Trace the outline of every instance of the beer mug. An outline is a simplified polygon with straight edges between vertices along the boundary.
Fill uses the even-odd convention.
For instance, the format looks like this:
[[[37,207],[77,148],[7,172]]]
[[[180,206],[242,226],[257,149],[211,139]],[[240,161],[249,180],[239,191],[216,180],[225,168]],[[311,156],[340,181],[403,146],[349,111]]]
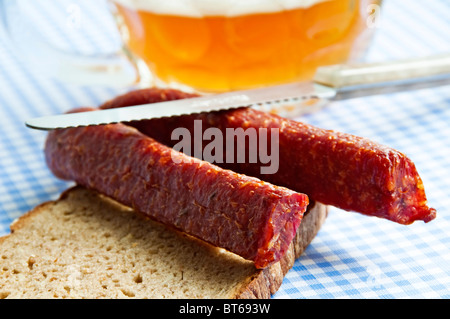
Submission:
[[[139,82],[142,87],[154,85],[173,87],[200,92],[220,92],[266,86],[311,79],[319,66],[343,63],[359,59],[367,47],[381,0],[163,0],[110,0],[110,10],[114,17],[123,43],[122,53],[138,75],[131,82]],[[110,63],[109,74],[105,79],[111,81],[114,77],[112,70],[122,68]],[[80,64],[75,63],[71,68],[71,74],[78,74],[81,82],[83,73],[76,69]],[[95,60],[91,68],[98,71],[103,69],[94,65],[100,61]],[[125,76],[118,73],[124,81]],[[86,79],[94,78],[90,74]]]
[[[227,91],[310,79],[318,66],[342,63],[355,58],[362,53],[362,41],[369,29],[368,22],[369,15],[373,13],[373,1],[347,0],[222,0],[218,1],[198,0],[185,1],[177,0],[113,0],[124,27],[124,40],[131,51],[145,61],[157,78],[166,83],[180,83],[201,91]]]

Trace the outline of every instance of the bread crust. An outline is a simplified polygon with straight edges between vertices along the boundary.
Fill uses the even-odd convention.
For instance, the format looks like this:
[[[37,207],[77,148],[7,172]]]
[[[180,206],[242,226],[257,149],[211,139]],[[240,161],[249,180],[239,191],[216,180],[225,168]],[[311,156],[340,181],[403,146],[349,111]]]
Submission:
[[[311,202],[298,229],[295,237],[284,257],[278,262],[264,269],[259,270],[250,278],[248,282],[244,283],[238,291],[230,298],[241,299],[268,299],[279,289],[286,274],[293,266],[296,259],[298,259],[317,234],[325,220],[328,214],[328,206],[322,204],[317,202]]]

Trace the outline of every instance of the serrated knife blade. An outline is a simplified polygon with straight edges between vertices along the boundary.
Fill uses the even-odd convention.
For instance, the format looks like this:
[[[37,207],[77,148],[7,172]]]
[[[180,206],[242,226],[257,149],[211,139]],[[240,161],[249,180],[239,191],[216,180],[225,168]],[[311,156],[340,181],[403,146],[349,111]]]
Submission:
[[[231,92],[184,99],[138,105],[121,108],[115,108],[85,112],[71,113],[34,118],[25,122],[26,126],[36,129],[49,130],[64,128],[127,122],[157,118],[176,116],[244,107],[251,106],[265,108],[267,104],[285,102],[285,103],[294,102],[311,98],[318,99],[330,99],[335,96],[336,90],[317,84],[310,82],[295,83],[258,89]]]

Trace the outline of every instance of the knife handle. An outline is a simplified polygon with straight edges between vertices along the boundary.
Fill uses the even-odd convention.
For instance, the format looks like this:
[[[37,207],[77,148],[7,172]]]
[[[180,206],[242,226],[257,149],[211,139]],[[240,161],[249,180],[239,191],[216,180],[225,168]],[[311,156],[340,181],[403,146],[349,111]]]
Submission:
[[[318,68],[314,80],[318,83],[326,85],[335,88],[340,92],[370,89],[390,88],[392,91],[405,90],[405,86],[411,86],[415,88],[426,87],[450,83],[450,54],[443,54],[434,56],[416,59],[410,59],[385,63],[337,65],[327,66]],[[360,95],[367,95],[367,92],[360,92]]]

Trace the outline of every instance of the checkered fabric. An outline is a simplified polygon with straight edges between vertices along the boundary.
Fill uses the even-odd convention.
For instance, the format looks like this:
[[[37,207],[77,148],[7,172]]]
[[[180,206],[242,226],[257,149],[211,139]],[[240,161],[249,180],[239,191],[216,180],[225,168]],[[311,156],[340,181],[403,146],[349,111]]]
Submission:
[[[397,149],[409,156],[415,163],[424,183],[430,206],[437,209],[438,217],[428,224],[417,222],[409,226],[400,225],[389,221],[331,208],[329,217],[317,236],[287,275],[275,298],[450,298],[450,292],[450,176],[450,86],[444,86],[416,91],[374,96],[330,103],[324,110],[298,119],[318,126],[364,136]],[[18,11],[10,7],[12,2],[21,3],[17,0],[3,0],[0,4],[0,235],[8,234],[11,221],[42,202],[54,199],[73,183],[58,180],[50,173],[44,161],[43,148],[46,132],[27,129],[23,122],[30,117],[60,113],[79,106],[96,106],[128,89],[110,87],[72,84],[59,81],[47,73],[48,65],[39,63],[39,52],[6,32],[3,24],[18,22],[16,14],[26,15],[18,27],[28,29],[30,42],[50,39],[54,45],[63,50],[69,49],[82,54],[106,54],[120,45],[112,19],[106,12],[106,3],[99,1],[52,1],[50,6],[46,0],[25,1],[27,6]],[[411,1],[384,0],[373,43],[364,60],[371,62],[426,56],[438,53],[450,52],[450,4],[447,0]],[[33,26],[30,32],[28,22]]]

